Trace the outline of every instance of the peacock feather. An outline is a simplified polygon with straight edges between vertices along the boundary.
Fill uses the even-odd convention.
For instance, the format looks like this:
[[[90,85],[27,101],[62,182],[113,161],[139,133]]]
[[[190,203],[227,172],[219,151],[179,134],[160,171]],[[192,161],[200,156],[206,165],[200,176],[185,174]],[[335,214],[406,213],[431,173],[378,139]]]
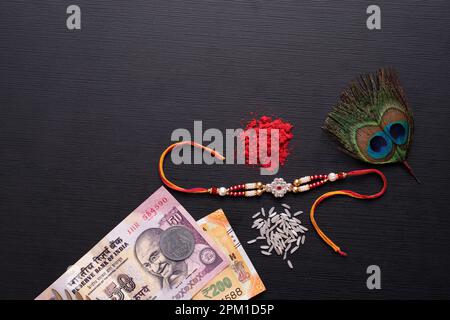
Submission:
[[[365,75],[354,81],[344,90],[338,103],[329,114],[325,121],[324,129],[337,139],[344,151],[353,157],[372,164],[403,163],[411,174],[417,179],[407,161],[408,151],[412,141],[414,126],[412,113],[406,102],[405,95],[396,73],[393,69],[380,69],[376,73]]]

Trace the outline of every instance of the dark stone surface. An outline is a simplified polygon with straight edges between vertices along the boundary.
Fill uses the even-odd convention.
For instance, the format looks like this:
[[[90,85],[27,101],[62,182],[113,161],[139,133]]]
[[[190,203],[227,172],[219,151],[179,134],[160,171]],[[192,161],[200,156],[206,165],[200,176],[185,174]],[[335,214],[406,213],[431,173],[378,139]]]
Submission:
[[[196,219],[222,207],[269,290],[259,298],[317,299],[322,298],[448,298],[450,293],[450,219],[448,207],[449,163],[449,52],[450,2],[444,1],[376,2],[382,7],[382,31],[368,31],[365,25],[367,1],[142,1],[77,0],[82,10],[82,31],[70,32],[65,27],[67,1],[1,1],[0,6],[0,168],[1,298],[33,299],[162,184],[156,172],[159,154],[170,142],[171,132],[177,128],[193,129],[193,120],[203,120],[204,128],[237,128],[253,112],[278,115],[295,124],[293,152],[279,175],[289,180],[302,175],[370,167],[341,153],[320,129],[328,111],[336,102],[341,91],[352,78],[383,66],[394,66],[398,71],[415,115],[416,131],[409,160],[423,183],[419,186],[400,165],[380,167],[389,179],[388,193],[379,200],[362,201],[346,198],[331,199],[317,211],[320,225],[350,255],[345,259],[333,254],[311,229],[304,247],[292,258],[295,268],[292,272],[282,260],[259,255],[257,247],[244,244],[256,236],[251,227],[251,217],[261,206],[270,207],[277,202],[269,195],[256,199],[221,199],[207,196],[174,194]],[[259,171],[241,166],[169,166],[168,172],[181,184],[193,186],[226,185],[258,179]],[[331,185],[307,194],[286,196],[282,201],[307,212],[315,198],[323,192],[344,187],[359,191],[375,191],[381,185],[372,176]],[[366,287],[366,267],[372,264],[380,265],[382,272],[382,291],[369,291]],[[305,213],[303,224],[312,227]]]

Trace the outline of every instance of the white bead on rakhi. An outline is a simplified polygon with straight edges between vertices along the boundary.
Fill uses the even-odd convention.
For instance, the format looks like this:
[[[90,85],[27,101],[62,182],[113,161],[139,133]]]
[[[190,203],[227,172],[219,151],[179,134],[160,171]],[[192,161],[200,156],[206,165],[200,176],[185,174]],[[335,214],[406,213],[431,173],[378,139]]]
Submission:
[[[218,193],[220,196],[224,196],[227,195],[228,190],[226,189],[228,188],[222,187],[218,189]]]
[[[332,182],[336,181],[338,179],[338,175],[334,173],[330,173],[328,176],[328,180]]]

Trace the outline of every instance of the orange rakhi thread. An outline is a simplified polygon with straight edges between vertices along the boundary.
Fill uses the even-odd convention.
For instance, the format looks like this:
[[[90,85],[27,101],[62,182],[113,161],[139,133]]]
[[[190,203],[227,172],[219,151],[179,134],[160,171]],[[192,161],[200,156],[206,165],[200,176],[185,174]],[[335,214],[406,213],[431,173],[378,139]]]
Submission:
[[[385,193],[387,186],[387,180],[383,173],[376,169],[365,169],[346,172],[322,174],[301,177],[296,179],[291,183],[286,182],[283,178],[275,178],[271,183],[253,182],[240,184],[227,187],[218,187],[214,186],[207,188],[200,187],[187,189],[179,186],[170,181],[165,175],[163,166],[165,157],[177,146],[186,145],[190,145],[208,151],[215,157],[221,160],[226,158],[214,150],[192,141],[184,141],[182,142],[174,143],[164,150],[160,157],[158,169],[161,180],[168,187],[179,192],[190,193],[207,193],[220,196],[245,197],[249,197],[260,196],[264,193],[271,193],[277,198],[281,198],[287,193],[302,193],[321,186],[326,183],[344,179],[348,177],[365,175],[370,174],[376,174],[382,178],[383,185],[380,191],[371,195],[365,195],[349,190],[339,190],[325,193],[315,200],[310,211],[310,218],[313,226],[318,234],[334,251],[342,256],[348,255],[339,248],[333,241],[331,241],[319,227],[315,219],[315,212],[318,205],[326,199],[334,196],[341,195],[359,199],[374,199],[380,197]]]
[[[191,193],[207,193],[209,190],[205,188],[194,188],[186,189],[178,186],[166,178],[163,167],[165,156],[170,152],[177,146],[187,145],[191,145],[193,146],[210,152],[212,155],[221,160],[226,159],[222,155],[214,150],[197,143],[193,141],[185,141],[181,142],[175,143],[166,148],[161,155],[159,161],[158,168],[159,174],[161,179],[165,185],[172,189],[180,192]]]

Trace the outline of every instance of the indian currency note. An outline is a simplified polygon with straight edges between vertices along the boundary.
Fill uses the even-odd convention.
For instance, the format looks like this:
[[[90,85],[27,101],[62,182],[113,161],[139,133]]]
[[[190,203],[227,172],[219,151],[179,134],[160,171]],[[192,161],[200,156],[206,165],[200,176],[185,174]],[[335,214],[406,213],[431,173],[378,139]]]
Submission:
[[[229,261],[217,246],[199,227],[190,215],[165,188],[161,187],[128,216],[85,255],[35,299],[106,299],[113,300],[190,299],[202,288],[228,265]]]
[[[247,300],[266,290],[262,281],[255,269],[222,210],[218,210],[197,221],[200,226],[216,243],[228,257],[231,264],[215,277],[192,298],[195,300],[203,300],[207,299],[216,300]]]

